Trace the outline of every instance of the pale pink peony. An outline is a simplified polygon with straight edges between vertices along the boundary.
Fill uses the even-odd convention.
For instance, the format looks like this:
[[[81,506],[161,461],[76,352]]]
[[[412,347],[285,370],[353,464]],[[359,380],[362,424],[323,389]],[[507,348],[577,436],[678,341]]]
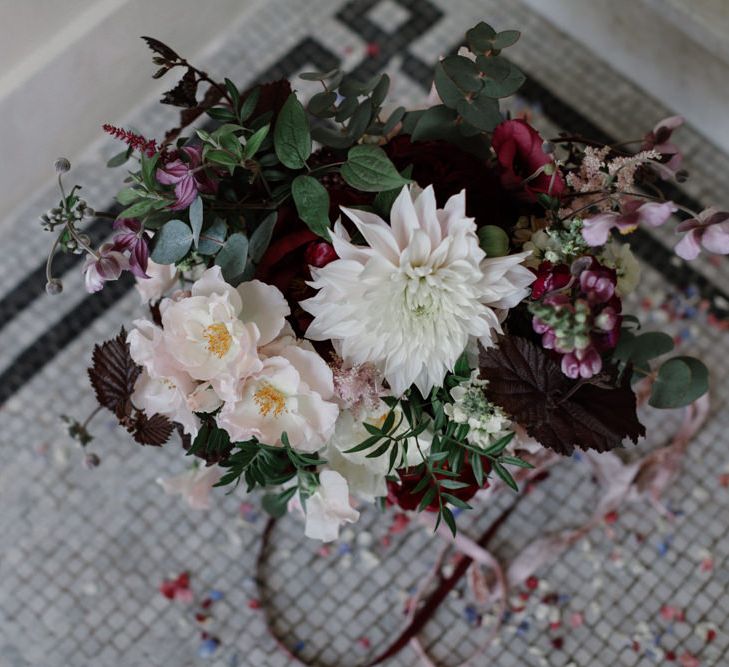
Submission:
[[[265,444],[274,445],[282,444],[281,436],[285,431],[292,447],[302,451],[313,452],[322,448],[333,434],[339,410],[336,404],[332,402],[333,390],[332,372],[317,353],[300,345],[290,345],[279,351],[278,355],[263,360],[261,370],[242,380],[238,400],[226,402],[217,418],[218,425],[229,432],[233,441],[242,441],[255,437]]]
[[[190,508],[198,510],[209,510],[211,505],[210,494],[213,487],[222,476],[224,470],[216,465],[204,467],[191,469],[179,475],[168,478],[158,478],[157,481],[168,495],[180,495]]]

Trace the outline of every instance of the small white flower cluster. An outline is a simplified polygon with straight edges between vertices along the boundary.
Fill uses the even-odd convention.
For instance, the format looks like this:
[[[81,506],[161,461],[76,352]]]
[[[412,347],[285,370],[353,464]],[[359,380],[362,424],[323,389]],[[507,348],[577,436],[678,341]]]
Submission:
[[[471,444],[485,449],[494,442],[508,434],[511,430],[511,421],[501,408],[488,401],[483,390],[488,385],[488,381],[478,378],[478,371],[474,371],[470,379],[453,388],[450,393],[454,403],[444,405],[445,414],[454,422],[469,425],[468,439]]]

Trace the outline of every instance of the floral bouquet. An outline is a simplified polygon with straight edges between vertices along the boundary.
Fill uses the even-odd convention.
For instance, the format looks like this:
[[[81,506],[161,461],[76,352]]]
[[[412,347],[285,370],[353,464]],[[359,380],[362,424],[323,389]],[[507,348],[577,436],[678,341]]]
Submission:
[[[166,490],[183,494],[194,507],[207,507],[211,487],[243,483],[249,492],[262,487],[264,508],[276,517],[292,507],[304,513],[306,536],[333,541],[343,523],[357,521],[359,501],[429,512],[456,534],[456,514],[482,489],[500,481],[513,488],[547,451],[569,456],[575,448],[605,452],[646,435],[636,413],[636,391],[643,391],[654,409],[685,407],[708,390],[708,373],[701,361],[685,356],[664,357],[673,347],[672,337],[660,332],[641,333],[638,320],[623,311],[623,300],[637,287],[639,266],[623,236],[642,226],[664,229],[679,214],[677,254],[690,261],[701,251],[729,254],[729,214],[710,209],[696,213],[663,198],[660,182],[684,177],[671,133],[683,122],[677,116],[660,122],[633,150],[565,135],[546,140],[525,120],[500,113],[498,100],[516,93],[525,77],[501,52],[520,38],[517,31],[498,32],[483,22],[468,32],[464,49],[440,59],[435,69],[432,107],[413,110],[387,105],[388,75],[362,82],[338,70],[300,75],[322,86],[304,105],[287,80],[275,81],[243,91],[230,79],[218,83],[158,40],[146,38],[161,77],[178,70],[183,77],[161,102],[183,108],[183,127],[207,116],[187,137],[173,129],[161,142],[112,125],[103,128],[128,145],[108,166],[130,165],[114,212],[92,211],[75,188],[66,193],[61,177],[71,166],[62,158],[56,164],[63,199],[41,219],[48,230],[61,229],[53,249],[86,254],[85,282],[91,293],[130,271],[151,314],[95,349],[89,375],[100,406],[110,409],[139,445],[163,446],[176,431],[195,464],[186,474],[162,481]],[[109,241],[94,249],[81,227],[85,217],[112,218]],[[70,432],[88,448],[88,424],[68,418]],[[62,291],[48,269],[48,292]]]

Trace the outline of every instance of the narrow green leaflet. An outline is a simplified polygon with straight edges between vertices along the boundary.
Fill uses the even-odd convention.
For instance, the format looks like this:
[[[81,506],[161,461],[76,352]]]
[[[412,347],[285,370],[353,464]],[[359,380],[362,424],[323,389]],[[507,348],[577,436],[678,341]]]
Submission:
[[[277,212],[272,212],[262,220],[251,235],[249,241],[249,245],[248,252],[249,256],[253,262],[259,262],[269,245],[271,238],[277,219]]]
[[[225,280],[231,282],[244,271],[247,262],[248,246],[248,239],[243,233],[235,233],[230,236],[216,256],[215,264],[220,266]]]
[[[315,178],[305,175],[300,175],[293,180],[291,190],[299,217],[304,221],[311,231],[327,240],[331,239],[329,233],[330,224],[329,215],[329,195],[325,188]]]
[[[188,213],[193,235],[193,243],[197,249],[198,246],[203,223],[203,205],[201,197],[198,195],[190,206]]]
[[[368,192],[377,192],[394,189],[408,184],[410,180],[401,176],[382,148],[371,145],[356,145],[349,150],[347,162],[342,166],[341,175],[348,184],[357,189]]]
[[[246,159],[250,159],[257,153],[268,134],[270,127],[268,124],[260,128],[247,140],[244,151],[243,156]]]
[[[686,406],[708,391],[709,377],[708,370],[704,364],[695,358],[684,356],[671,358],[661,366],[652,388],[649,404],[653,407],[666,409]]]
[[[167,222],[156,235],[156,241],[154,249],[150,256],[153,261],[162,264],[172,264],[184,258],[192,246],[193,240],[193,233],[188,224],[181,220],[174,219]]]
[[[312,144],[310,130],[305,110],[293,92],[282,107],[275,124],[274,133],[274,149],[282,164],[292,169],[300,169],[305,167],[305,163],[311,153]]]

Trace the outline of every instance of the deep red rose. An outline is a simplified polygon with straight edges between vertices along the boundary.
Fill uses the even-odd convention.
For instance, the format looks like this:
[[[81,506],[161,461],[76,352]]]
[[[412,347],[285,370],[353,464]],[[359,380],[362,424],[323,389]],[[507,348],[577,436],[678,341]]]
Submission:
[[[477,226],[496,225],[508,230],[513,227],[520,215],[526,214],[525,204],[502,186],[498,172],[488,164],[477,157],[445,141],[411,141],[408,135],[399,135],[382,147],[399,170],[412,166],[412,178],[422,187],[433,185],[438,205],[442,207],[449,197],[466,190],[466,210],[468,215],[475,218]]]
[[[548,261],[543,261],[537,268],[537,277],[535,281],[532,285],[532,293],[531,295],[533,299],[540,299],[546,294],[555,290],[559,290],[568,285],[572,277],[569,266],[562,264],[554,265]]]
[[[256,274],[257,278],[280,289],[288,301],[292,311],[292,320],[298,334],[303,334],[313,318],[299,306],[299,302],[314,295],[314,291],[305,282],[311,280],[310,265],[321,267],[337,258],[333,247],[311,231],[299,217],[293,204],[280,207],[270,243],[257,268]],[[328,191],[330,199],[329,219],[333,221],[340,216],[340,206],[352,206],[370,204],[375,194],[361,192],[347,185],[337,172],[323,175],[321,182]],[[311,167],[323,166],[342,160],[341,156],[329,149],[322,149],[311,156],[309,163]]]
[[[423,466],[398,471],[399,481],[388,481],[388,500],[391,504],[395,504],[405,510],[415,510],[427,492],[433,485],[432,481],[421,490],[416,493],[412,493],[427,472]],[[440,479],[455,479],[469,486],[453,490],[449,489],[448,493],[466,502],[473,497],[480,488],[488,488],[489,484],[486,476],[491,469],[490,461],[485,457],[481,457],[484,473],[484,486],[479,487],[469,461],[465,460],[461,466],[458,478],[452,478],[436,473],[436,477]],[[428,511],[437,511],[440,507],[436,496],[433,501],[424,508]]]
[[[334,249],[331,243],[323,241],[314,241],[307,245],[305,253],[305,260],[308,265],[321,268],[338,258]]]
[[[547,193],[557,197],[561,196],[566,186],[558,169],[554,175],[542,173],[525,183],[522,182],[545,165],[553,162],[552,156],[544,152],[542,148],[544,141],[537,131],[524,120],[516,119],[504,121],[495,128],[492,138],[492,145],[501,168],[501,183],[507,188],[520,191],[526,200],[535,201],[538,193]]]

